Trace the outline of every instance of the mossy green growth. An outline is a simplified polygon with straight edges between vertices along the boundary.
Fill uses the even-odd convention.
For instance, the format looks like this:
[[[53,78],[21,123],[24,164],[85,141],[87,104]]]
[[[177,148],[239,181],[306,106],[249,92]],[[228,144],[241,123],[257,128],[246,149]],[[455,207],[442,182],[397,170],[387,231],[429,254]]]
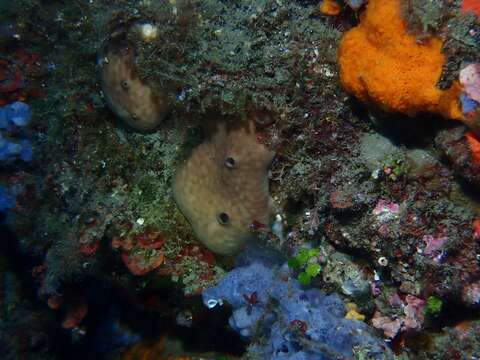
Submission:
[[[426,315],[433,316],[437,314],[441,311],[443,304],[442,300],[439,298],[435,296],[429,296],[427,300],[426,305],[424,309]]]
[[[409,169],[404,159],[398,158],[393,157],[395,156],[389,156],[384,160],[383,164],[383,170],[385,174],[386,178],[392,181],[395,181],[402,176],[407,174]]]
[[[276,1],[264,0],[235,2],[235,6],[228,2],[217,0],[142,2],[145,6],[139,7],[139,18],[162,19],[158,38],[146,44],[137,38],[130,38],[136,46],[136,64],[141,78],[148,79],[153,86],[174,88],[185,96],[175,98],[175,105],[182,109],[188,103],[190,111],[208,115],[212,110],[223,115],[233,115],[237,118],[247,117],[247,105],[274,113],[290,113],[291,104],[303,103],[305,97],[298,80],[309,66],[312,53],[303,49],[315,49],[316,63],[332,65],[336,63],[335,44],[340,38],[340,32],[311,15],[317,10],[315,6],[307,6],[294,1]],[[320,70],[311,78],[312,90],[315,94],[317,88],[325,91],[325,80]],[[185,8],[181,3],[190,3]],[[160,7],[157,3],[166,4]]]
[[[288,261],[288,266],[294,270],[299,272],[297,279],[301,285],[308,285],[312,282],[310,281],[321,272],[321,267],[317,261],[317,257],[320,251],[318,248],[302,248],[295,257],[291,257]]]

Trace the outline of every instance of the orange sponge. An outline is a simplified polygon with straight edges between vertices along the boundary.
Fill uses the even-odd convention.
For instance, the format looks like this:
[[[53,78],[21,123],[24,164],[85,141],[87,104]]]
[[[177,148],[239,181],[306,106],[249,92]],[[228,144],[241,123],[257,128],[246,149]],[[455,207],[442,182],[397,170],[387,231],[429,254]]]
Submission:
[[[461,87],[456,81],[449,90],[443,91],[435,86],[439,79],[445,59],[441,52],[442,42],[439,38],[433,37],[419,43],[414,35],[408,34],[405,23],[401,15],[401,0],[369,0],[368,5],[359,25],[346,33],[341,41],[339,49],[340,80],[345,89],[363,101],[377,104],[386,111],[398,112],[413,116],[420,112],[430,112],[439,114],[446,118],[453,119],[463,119],[458,103]]]

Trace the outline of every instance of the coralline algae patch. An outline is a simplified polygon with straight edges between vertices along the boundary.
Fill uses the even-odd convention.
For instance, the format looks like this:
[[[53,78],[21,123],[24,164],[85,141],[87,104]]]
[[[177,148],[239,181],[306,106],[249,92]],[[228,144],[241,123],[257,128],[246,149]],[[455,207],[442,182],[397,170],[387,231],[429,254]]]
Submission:
[[[25,101],[28,99],[45,95],[44,90],[40,90],[44,87],[44,74],[41,68],[40,55],[28,52],[24,49],[18,49],[15,51],[10,51],[3,49],[0,58],[0,105],[5,105],[13,101]],[[2,32],[0,23],[0,38]]]
[[[166,259],[163,265],[157,270],[157,275],[168,276],[175,282],[181,281],[183,292],[185,296],[198,295],[206,288],[215,284],[225,275],[225,271],[221,267],[217,266],[214,255],[205,247],[196,245],[192,245],[183,248],[175,258],[171,259]]]
[[[480,164],[480,142],[478,138],[473,132],[469,131],[469,132],[465,133],[464,137],[467,142],[468,143],[471,154],[471,158],[472,162],[476,164]]]
[[[472,12],[476,14],[478,16],[480,16],[480,2],[477,0],[463,0],[461,6],[461,10],[464,12]]]
[[[271,200],[269,194],[267,172],[274,155],[274,153],[261,144],[257,143],[253,123],[232,129],[227,129],[226,124],[220,123],[211,138],[194,149],[191,155],[179,169],[174,180],[173,187],[175,199],[182,212],[190,222],[195,233],[202,243],[214,252],[225,255],[232,255],[240,251],[248,238],[252,236],[249,226],[255,221],[268,225],[271,208]]]
[[[159,231],[146,231],[135,236],[130,236],[124,239],[115,235],[112,240],[112,248],[122,249],[122,260],[131,273],[138,276],[144,275],[157,268],[163,263],[165,257],[161,249],[165,241],[162,235]]]
[[[458,104],[458,100],[461,90],[458,82],[454,82],[450,88],[444,91],[437,88],[436,84],[440,77],[445,60],[441,52],[442,42],[439,38],[433,37],[426,39],[421,43],[412,35],[407,32],[406,25],[401,15],[401,0],[369,0],[367,8],[359,25],[346,33],[340,43],[338,60],[340,68],[340,80],[346,90],[364,102],[376,104],[386,111],[403,113],[412,117],[421,112],[429,112],[438,114],[448,119],[462,119],[462,113]]]
[[[167,92],[155,89],[139,77],[134,62],[134,49],[130,45],[119,46],[118,49],[112,46],[103,53],[100,57],[102,85],[108,104],[114,113],[134,129],[142,131],[149,131],[154,129],[159,126],[169,110],[169,104]]]

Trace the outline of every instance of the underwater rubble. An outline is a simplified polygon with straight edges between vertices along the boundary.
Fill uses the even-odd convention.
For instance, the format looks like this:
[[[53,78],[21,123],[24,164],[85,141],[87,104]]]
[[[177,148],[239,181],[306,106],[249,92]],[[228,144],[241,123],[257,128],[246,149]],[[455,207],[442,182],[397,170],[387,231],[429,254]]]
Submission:
[[[395,359],[474,359],[480,357],[480,10],[479,0],[134,0],[53,1],[0,1],[0,350],[4,359]]]

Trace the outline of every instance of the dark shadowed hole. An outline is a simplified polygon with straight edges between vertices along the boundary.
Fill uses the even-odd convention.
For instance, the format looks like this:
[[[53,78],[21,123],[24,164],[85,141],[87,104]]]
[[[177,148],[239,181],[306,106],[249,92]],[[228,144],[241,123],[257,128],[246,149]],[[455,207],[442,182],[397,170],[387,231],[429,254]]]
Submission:
[[[405,115],[397,114],[379,114],[373,121],[376,130],[382,135],[388,138],[396,144],[404,145],[410,148],[422,147],[426,147],[430,145],[436,134],[445,124],[446,121],[437,116],[429,114],[419,114],[415,119],[415,127],[412,126],[412,121],[413,119]]]
[[[235,159],[232,157],[228,157],[225,159],[225,163],[226,167],[231,169],[234,168],[236,163],[235,164]]]
[[[228,224],[230,219],[228,214],[224,212],[222,212],[218,214],[217,217],[218,222],[222,225],[224,225]]]

